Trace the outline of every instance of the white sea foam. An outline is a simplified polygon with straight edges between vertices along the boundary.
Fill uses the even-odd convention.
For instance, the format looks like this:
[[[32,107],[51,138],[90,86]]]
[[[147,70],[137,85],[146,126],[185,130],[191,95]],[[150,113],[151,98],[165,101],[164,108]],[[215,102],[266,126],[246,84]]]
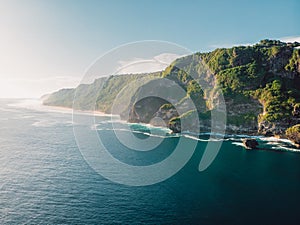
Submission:
[[[269,148],[273,150],[280,150],[296,152],[300,152],[300,149],[297,149],[293,147],[292,142],[286,139],[280,139],[273,137],[264,137],[258,139],[263,142],[260,143],[260,146],[267,147],[266,150]],[[237,139],[231,138],[226,140],[232,141],[232,143],[233,145],[240,146],[244,146],[244,144],[240,141],[238,141],[242,139]],[[235,141],[232,140],[237,140]],[[263,149],[265,149],[264,147]]]
[[[238,142],[242,140],[241,138],[235,138],[231,137],[233,138],[225,138],[225,141],[229,141]]]
[[[129,132],[141,134],[154,137],[163,138],[174,138],[183,137],[198,141],[204,142],[217,141],[231,141],[233,145],[240,146],[244,146],[242,142],[242,139],[248,137],[255,138],[261,141],[261,145],[264,146],[271,148],[269,149],[291,151],[296,152],[300,152],[300,150],[298,149],[292,148],[294,147],[283,146],[283,144],[286,145],[286,144],[290,145],[291,143],[292,142],[286,139],[280,139],[272,137],[253,136],[245,135],[231,135],[231,137],[223,139],[217,139],[210,138],[206,139],[200,138],[196,136],[195,135],[191,135],[190,136],[191,132],[185,132],[182,134],[171,134],[166,132],[165,135],[155,134],[155,132],[153,133],[146,132],[138,130],[122,128],[100,128],[96,126],[100,124],[92,126],[91,130],[92,129],[113,131],[113,130],[125,132]],[[168,129],[157,127],[150,125],[135,123],[125,123],[131,125],[136,125],[136,126],[141,128],[145,127],[149,128],[150,132],[156,129],[159,130],[164,131],[168,131]],[[103,124],[106,123],[110,123],[113,121],[104,121],[99,123]],[[212,133],[201,133],[201,135],[209,135]]]
[[[98,124],[92,126],[91,129],[96,130],[116,130],[116,129],[120,131],[138,133],[150,136],[162,138],[168,138],[184,136],[184,137],[195,140],[208,142],[209,141],[220,141],[220,139],[203,139],[196,137],[199,135],[204,135],[224,137],[223,134],[207,132],[197,134],[192,132],[187,131],[180,134],[171,134],[172,131],[166,127],[160,127],[154,126],[150,124],[138,123],[129,123],[118,118],[121,118],[117,115],[105,114],[100,112],[86,111],[76,111],[76,114],[85,115],[110,117],[113,119],[99,122]],[[282,146],[282,143],[287,144],[292,146],[292,142],[287,139],[281,139],[273,137],[256,136],[244,135],[241,134],[237,135],[225,135],[224,141],[232,141],[232,144],[239,146],[243,146],[243,142],[240,142],[242,138],[254,138],[267,143],[261,143],[264,145],[271,146],[271,149],[279,149],[283,150],[296,152],[300,152],[300,150],[292,147]],[[23,108],[40,111],[48,112],[63,113],[67,113],[72,114],[73,112],[72,108],[57,107],[47,106],[43,105],[41,100],[37,99],[26,99],[16,103],[8,104],[8,106],[18,108]],[[39,127],[49,127],[54,126],[58,124],[73,125],[71,121],[62,122],[60,121],[55,121],[43,120],[41,121],[37,121],[32,124],[32,126]],[[129,125],[132,129],[112,128],[100,128],[96,126],[103,124],[116,124],[116,123]],[[19,111],[14,109],[1,108],[0,110],[11,111]],[[148,128],[151,133],[140,130],[139,129]],[[154,131],[166,132],[164,135],[160,134]],[[32,118],[32,116],[28,116],[24,115],[23,118]],[[133,126],[137,126],[137,130],[134,130]]]
[[[56,125],[58,123],[54,121],[43,120],[39,120],[41,121],[37,121],[32,124],[32,126],[37,127],[51,127]]]
[[[197,137],[189,135],[184,134],[182,135],[181,136],[194,140],[201,141],[205,141],[207,140],[197,138]]]
[[[72,126],[73,124],[73,122],[71,121],[63,121],[47,120],[41,120],[37,121],[33,123],[32,122],[32,126],[37,127],[52,127],[60,124],[64,124],[66,126]]]
[[[203,135],[214,136],[223,138],[224,137],[228,136],[226,135],[221,133],[213,132],[205,132],[201,133],[197,133],[199,134],[195,133],[194,134],[202,136],[200,135]]]
[[[245,145],[241,142],[232,142],[233,145],[245,147],[243,146]]]
[[[283,139],[274,137],[262,137],[258,139],[261,139],[259,140],[270,142],[276,142],[274,143],[278,142],[276,143],[281,142],[291,144],[293,143],[291,141],[287,139]]]
[[[129,125],[130,126],[137,126],[142,128],[144,127],[149,129],[150,130],[158,130],[163,131],[168,133],[172,132],[170,131],[172,130],[166,127],[155,126],[150,124],[142,123],[129,123],[125,121],[122,121],[125,123]]]
[[[273,146],[270,148],[274,149],[278,149],[288,151],[296,152],[300,152],[300,149],[292,148],[293,147],[279,146]]]
[[[213,140],[205,139],[197,138],[197,137],[189,135],[179,135],[184,137],[187,138],[194,140],[205,142],[211,141]]]
[[[105,131],[132,132],[130,133],[142,134],[148,136],[160,138],[169,138],[180,137],[180,135],[178,134],[171,134],[169,129],[162,128],[160,127],[156,127],[151,125],[147,125],[136,123],[126,123],[133,129],[119,128],[115,127],[111,128],[103,127],[99,127],[99,125],[104,124],[109,121],[104,121],[97,124],[91,126],[91,130]],[[143,128],[148,128],[150,132],[146,132],[141,129]],[[136,125],[137,127],[136,129],[132,128],[132,125]],[[140,128],[141,130],[138,129]]]

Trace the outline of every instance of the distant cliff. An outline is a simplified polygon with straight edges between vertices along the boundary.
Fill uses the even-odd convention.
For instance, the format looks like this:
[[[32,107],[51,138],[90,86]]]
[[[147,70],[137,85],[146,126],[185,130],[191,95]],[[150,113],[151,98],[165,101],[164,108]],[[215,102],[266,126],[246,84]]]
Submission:
[[[144,85],[136,89],[136,93],[131,97],[128,105],[119,112],[121,117],[131,122],[142,122],[157,125],[164,123],[175,132],[182,132],[181,120],[187,120],[196,113],[200,122],[201,131],[210,131],[211,117],[212,110],[216,110],[218,104],[216,91],[213,87],[217,84],[221,89],[224,96],[227,110],[227,133],[234,133],[274,135],[284,136],[286,129],[300,123],[300,43],[285,43],[274,40],[263,40],[252,46],[242,46],[230,48],[220,48],[208,53],[196,53],[176,60],[162,72],[146,74],[138,74],[120,75],[97,79],[93,84],[83,84],[74,89],[63,89],[48,96],[44,101],[45,105],[72,107],[74,94],[77,99],[75,108],[84,109],[94,109],[111,113],[113,101],[121,90],[128,84],[147,80]],[[175,97],[171,95],[163,99],[155,96],[159,94],[172,93],[176,86],[180,86],[184,90],[184,94],[178,93],[177,98],[181,98],[177,103],[171,104]],[[193,121],[189,121],[188,131],[197,131]],[[190,99],[196,105],[193,109],[187,103]],[[172,82],[165,82],[167,80]]]

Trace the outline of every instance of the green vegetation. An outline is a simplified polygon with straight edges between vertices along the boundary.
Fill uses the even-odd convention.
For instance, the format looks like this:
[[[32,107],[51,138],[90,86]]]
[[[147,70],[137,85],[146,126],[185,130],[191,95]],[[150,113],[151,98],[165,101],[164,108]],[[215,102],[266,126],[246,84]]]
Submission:
[[[290,117],[292,112],[293,104],[292,98],[288,98],[287,94],[284,90],[282,86],[282,81],[278,80],[274,80],[272,83],[268,83],[265,88],[256,90],[255,95],[263,103],[264,107],[264,114],[259,117],[260,121],[263,120],[269,121],[271,122],[280,120],[284,118]]]
[[[256,123],[257,117],[257,115],[252,112],[249,113],[241,114],[240,115],[228,116],[227,123],[230,125],[241,126],[248,125],[248,124],[253,122],[254,120]]]
[[[145,80],[149,81],[153,79],[160,77],[160,73],[152,73],[150,74],[132,74],[124,75],[110,76],[104,84],[100,93],[97,95],[96,106],[97,109],[104,112],[110,113],[113,102],[117,96],[122,90],[122,89],[127,87],[129,84],[131,89],[137,88],[139,84],[140,86],[139,80]]]
[[[300,64],[299,49],[293,49],[299,44],[295,43],[291,45],[278,41],[267,40],[263,40],[252,47],[236,47],[229,49],[218,49],[210,53],[203,54],[203,59],[208,65],[211,70],[216,73],[218,83],[222,88],[225,98],[237,100],[237,96],[244,97],[244,102],[248,96],[258,99],[264,105],[264,114],[259,116],[259,121],[265,121],[274,122],[291,117],[292,109],[296,102],[300,101],[300,82],[298,69]],[[237,120],[250,119],[239,115]],[[230,118],[229,122],[235,119]]]
[[[298,124],[294,126],[287,129],[286,132],[287,135],[300,134],[300,124]]]
[[[286,136],[291,140],[299,147],[300,147],[300,124],[298,124],[294,126],[287,129],[286,132]]]
[[[293,51],[292,57],[290,58],[289,62],[285,67],[286,70],[288,71],[295,72],[297,69],[297,64],[299,68],[300,62],[300,49],[296,49],[298,50]]]
[[[218,95],[217,89],[212,87],[216,83],[223,92],[227,107],[228,119],[228,125],[243,126],[251,125],[252,129],[258,129],[259,124],[272,123],[270,127],[283,126],[279,131],[270,131],[274,133],[280,132],[288,127],[298,123],[298,119],[300,112],[300,54],[299,43],[286,43],[275,40],[266,39],[252,46],[241,46],[230,48],[220,48],[208,53],[197,53],[177,59],[163,71],[155,73],[121,75],[98,79],[92,84],[81,85],[75,89],[61,90],[51,95],[44,103],[50,105],[57,105],[71,107],[74,93],[79,100],[76,108],[89,109],[95,108],[101,111],[110,112],[115,97],[123,98],[129,95],[121,90],[130,85],[130,90],[137,90],[136,94],[130,100],[131,104],[125,112],[131,112],[130,119],[139,122],[155,116],[155,110],[159,110],[166,114],[168,119],[172,113],[173,117],[168,122],[174,127],[178,125],[182,119],[191,118],[196,112],[200,121],[210,121],[210,112],[219,104],[216,100]],[[163,88],[157,85],[159,92],[170,93],[170,98],[165,101],[151,100],[136,102],[143,93],[151,93],[151,85],[138,88],[142,79],[144,84],[155,79],[164,79],[172,80],[186,92],[186,96],[181,96],[176,105],[169,104],[173,92],[172,85],[167,85]],[[186,102],[192,99],[198,111],[192,111]],[[182,109],[184,113],[179,117],[174,112],[174,107]],[[154,109],[148,114],[149,108]],[[143,113],[148,115],[143,117]],[[120,91],[122,95],[118,96]],[[180,131],[179,125],[177,131]],[[136,113],[140,113],[137,117]]]
[[[173,104],[168,103],[164,104],[159,108],[162,110],[168,110],[176,108],[172,105]]]
[[[58,91],[54,93],[53,93],[43,101],[43,104],[48,105],[56,106],[67,107],[71,108],[73,105],[73,101],[75,90],[76,89],[62,89]]]

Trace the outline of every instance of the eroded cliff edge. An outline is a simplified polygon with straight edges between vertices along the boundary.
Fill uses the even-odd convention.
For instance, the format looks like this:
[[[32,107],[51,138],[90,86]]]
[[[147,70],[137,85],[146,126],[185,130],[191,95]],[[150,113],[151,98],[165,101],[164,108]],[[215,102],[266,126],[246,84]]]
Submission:
[[[49,95],[44,101],[44,104],[49,105],[72,107],[74,93],[79,99],[74,107],[86,110],[94,109],[110,113],[115,99],[117,98],[126,103],[118,112],[122,118],[132,122],[150,123],[157,126],[165,125],[175,132],[189,131],[194,132],[199,132],[198,127],[193,119],[196,115],[199,119],[201,132],[209,132],[211,128],[211,115],[214,110],[218,110],[220,103],[220,91],[223,95],[226,109],[227,126],[226,131],[231,134],[258,134],[285,137],[287,129],[300,123],[300,43],[285,43],[273,40],[264,40],[255,45],[216,49],[208,53],[196,53],[176,60],[162,72],[146,74],[132,74],[112,76],[95,80],[93,84],[83,84],[74,89],[64,89]],[[142,81],[143,85],[136,87],[134,95],[123,90],[133,84],[140,84]],[[185,119],[185,127],[180,126]],[[122,92],[122,98],[117,94]],[[178,91],[179,86],[183,91]]]

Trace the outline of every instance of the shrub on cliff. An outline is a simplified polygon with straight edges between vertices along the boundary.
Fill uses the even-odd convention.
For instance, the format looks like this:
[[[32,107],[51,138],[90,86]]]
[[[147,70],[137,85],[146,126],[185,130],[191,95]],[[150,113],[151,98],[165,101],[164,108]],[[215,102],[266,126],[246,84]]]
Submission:
[[[299,149],[300,145],[300,124],[298,124],[294,126],[289,128],[286,130],[286,134],[287,138],[291,140]]]

